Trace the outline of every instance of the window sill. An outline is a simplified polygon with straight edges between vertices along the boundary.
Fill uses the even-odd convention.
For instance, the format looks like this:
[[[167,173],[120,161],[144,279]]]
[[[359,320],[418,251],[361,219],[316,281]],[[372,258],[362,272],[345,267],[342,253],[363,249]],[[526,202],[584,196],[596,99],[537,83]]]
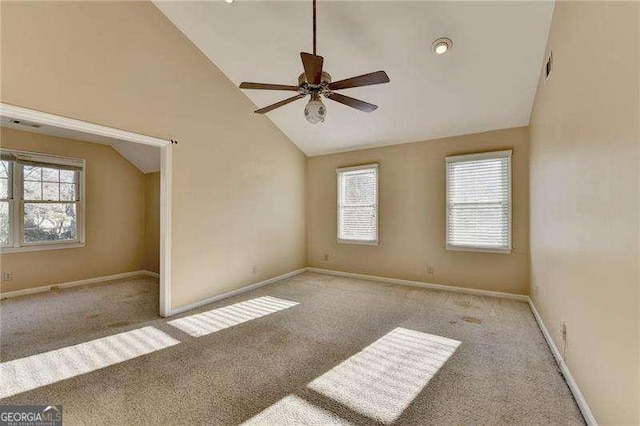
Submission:
[[[378,246],[380,242],[376,241],[355,240],[350,240],[338,239],[336,240],[338,244],[344,244],[361,245],[374,246]]]
[[[468,246],[451,246],[449,245],[445,248],[450,251],[454,251],[477,252],[487,253],[506,254],[511,254],[512,248],[505,249],[495,248],[488,248]]]
[[[86,246],[86,243],[82,242],[70,242],[68,243],[55,243],[34,245],[30,245],[18,247],[4,247],[0,249],[0,253],[3,254],[29,252],[52,250],[68,249],[75,248],[81,248]]]

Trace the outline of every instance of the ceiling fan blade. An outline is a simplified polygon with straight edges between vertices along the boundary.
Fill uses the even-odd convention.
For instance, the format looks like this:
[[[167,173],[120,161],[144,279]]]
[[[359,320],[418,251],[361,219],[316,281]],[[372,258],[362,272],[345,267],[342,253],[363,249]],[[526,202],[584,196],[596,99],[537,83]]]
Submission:
[[[260,114],[263,114],[294,101],[302,98],[306,96],[307,95],[301,94],[295,96],[281,101],[263,108],[259,109],[253,112]]]
[[[284,85],[276,84],[260,83],[246,82],[242,82],[239,87],[242,89],[270,90],[283,90],[298,91],[299,87],[298,86]]]
[[[343,104],[359,110],[365,112],[371,112],[375,111],[379,106],[372,104],[353,98],[339,94],[335,93],[330,93],[325,96],[330,99]]]
[[[323,57],[303,52],[300,53],[308,84],[316,85],[320,84],[321,80],[323,64]]]
[[[330,83],[328,86],[330,90],[335,90],[379,84],[391,82],[385,71],[378,71],[371,73],[367,74],[342,80]]]

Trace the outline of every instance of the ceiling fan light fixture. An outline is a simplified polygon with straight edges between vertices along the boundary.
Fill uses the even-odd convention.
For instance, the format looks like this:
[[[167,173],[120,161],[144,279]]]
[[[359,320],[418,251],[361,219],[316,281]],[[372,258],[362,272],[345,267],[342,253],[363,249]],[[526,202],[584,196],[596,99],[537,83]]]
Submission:
[[[326,115],[326,108],[318,96],[312,96],[311,100],[309,101],[304,110],[305,117],[308,122],[312,124],[316,124],[323,123],[325,119]]]
[[[434,51],[437,55],[443,55],[447,53],[451,50],[453,44],[451,40],[451,39],[444,37],[436,39],[433,43],[432,47]]]
[[[360,111],[369,113],[375,111],[379,106],[337,93],[338,90],[388,83],[391,81],[386,73],[382,70],[333,82],[330,75],[323,69],[324,57],[317,55],[316,47],[316,6],[317,0],[313,0],[313,53],[300,52],[300,57],[305,71],[299,76],[297,86],[281,84],[260,83],[252,82],[242,82],[239,87],[243,89],[292,91],[298,94],[254,111],[259,114],[264,114],[307,96],[312,97],[304,110],[306,120],[312,124],[318,124],[324,122],[326,115],[326,108],[320,100],[321,96]]]

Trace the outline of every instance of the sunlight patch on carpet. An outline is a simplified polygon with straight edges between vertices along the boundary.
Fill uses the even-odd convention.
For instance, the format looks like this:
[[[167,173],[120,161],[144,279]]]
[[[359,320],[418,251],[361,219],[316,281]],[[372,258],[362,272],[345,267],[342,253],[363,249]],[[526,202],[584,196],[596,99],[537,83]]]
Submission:
[[[289,395],[270,406],[252,418],[241,424],[244,425],[345,425],[349,425],[350,423],[330,412],[314,405],[294,395]]]
[[[264,296],[205,312],[184,317],[167,322],[171,325],[195,337],[203,336],[258,318],[292,307],[299,303],[268,296]]]
[[[397,328],[392,331],[310,383],[309,388],[369,418],[388,424],[397,420],[408,406],[433,377],[460,345],[459,341],[402,328]]]
[[[0,398],[4,398],[74,377],[166,348],[181,343],[167,334],[153,327],[145,327],[59,349],[27,357],[0,363]]]

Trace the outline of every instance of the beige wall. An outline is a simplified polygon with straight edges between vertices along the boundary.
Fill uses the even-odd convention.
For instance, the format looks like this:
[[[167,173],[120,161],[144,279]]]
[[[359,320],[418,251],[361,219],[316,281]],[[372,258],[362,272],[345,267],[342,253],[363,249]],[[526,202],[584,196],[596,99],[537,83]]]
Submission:
[[[160,273],[160,172],[154,173],[149,173],[144,175],[144,239],[144,252],[142,265],[142,269],[151,272]]]
[[[144,175],[110,146],[96,144],[21,131],[2,127],[0,131],[0,147],[5,148],[82,158],[86,160],[86,246],[82,248],[3,254],[1,258],[1,269],[13,272],[13,281],[2,281],[1,291],[12,291],[109,275],[119,273],[139,270],[142,261],[144,218]]]
[[[640,4],[608,2],[557,2],[548,44],[553,53],[554,67],[550,80],[539,86],[530,125],[531,211],[531,260],[532,296],[558,348],[564,347],[560,332],[562,320],[568,325],[565,359],[596,418],[602,424],[638,424],[640,403],[639,302],[640,275],[639,241],[640,96],[639,35]]]
[[[1,2],[1,98],[3,102],[180,141],[173,149],[172,301],[174,308],[304,266],[306,251],[311,266],[526,294],[528,287],[528,214],[527,129],[516,129],[308,159],[308,246],[305,230],[305,156],[265,117],[253,115],[251,102],[149,2]],[[639,210],[638,3],[557,2],[549,44],[554,51],[555,67],[552,79],[538,90],[531,125],[531,272],[533,298],[559,347],[563,347],[558,332],[561,320],[568,325],[567,362],[601,423],[638,423],[639,393]],[[514,254],[506,255],[444,251],[444,156],[452,154],[514,147]],[[371,161],[381,162],[381,247],[335,245],[335,167]],[[435,275],[426,275],[428,264],[435,265]],[[321,260],[327,252],[331,261]]]
[[[309,158],[307,166],[308,262],[310,266],[329,269],[442,284],[523,294],[528,292],[528,128],[518,128],[505,130]],[[445,156],[502,149],[513,149],[513,239],[514,251],[509,255],[475,252],[449,251],[445,249]],[[380,162],[379,181],[379,246],[336,244],[336,168],[372,162]],[[435,266],[434,275],[427,274],[427,265]],[[329,261],[324,260],[324,254],[329,254]]]
[[[253,113],[254,106],[153,4],[146,2],[1,2],[1,102],[12,104],[159,137],[177,139],[179,144],[173,146],[172,241],[172,304],[175,308],[305,266],[305,155],[266,118]]]

